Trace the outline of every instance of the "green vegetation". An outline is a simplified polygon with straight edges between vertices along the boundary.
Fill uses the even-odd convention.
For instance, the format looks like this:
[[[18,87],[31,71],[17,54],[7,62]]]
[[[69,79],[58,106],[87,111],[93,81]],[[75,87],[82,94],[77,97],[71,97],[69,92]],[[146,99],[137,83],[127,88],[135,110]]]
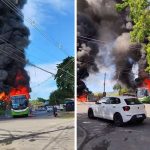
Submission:
[[[43,106],[44,104],[44,103],[37,100],[31,100],[30,103],[32,106]]]
[[[30,101],[30,106],[34,109],[38,109],[39,107],[43,107],[44,106],[46,101],[49,101],[47,100],[42,98],[38,98],[35,100],[30,100],[29,103]]]
[[[122,95],[129,92],[129,90],[128,89],[123,87],[118,83],[117,83],[113,86],[113,90],[114,90],[118,91],[118,95]]]
[[[72,57],[67,57],[67,58],[63,60],[63,62],[57,65],[57,69],[58,69],[56,74],[55,77],[56,82],[58,89],[54,91],[50,94],[49,101],[50,104],[52,105],[57,104],[61,104],[65,102],[63,101],[67,98],[73,98],[74,96],[74,58]]]
[[[0,117],[2,114],[3,116],[5,112],[1,107],[0,109]]]
[[[63,104],[65,99],[68,98],[73,98],[74,96],[75,95],[71,92],[73,91],[65,90],[58,89],[54,91],[50,94],[50,98],[48,99],[50,99],[49,103],[51,104],[49,105]]]
[[[56,75],[55,74],[55,78],[57,85],[58,89],[63,90],[70,90],[70,92],[74,93],[74,58],[72,57],[67,57],[67,58],[63,60],[63,62],[57,65],[57,70],[58,68]]]
[[[148,97],[140,98],[139,99],[142,103],[149,104],[150,104],[150,96],[146,96]]]
[[[125,8],[129,7],[130,11],[129,17],[130,16],[133,22],[133,29],[130,33],[131,37],[131,41],[134,42],[141,43],[146,51],[147,53],[147,60],[148,66],[146,70],[146,71],[150,72],[150,2],[147,1],[149,0],[123,0],[123,2],[118,4],[116,4],[116,9],[120,12],[124,10]]]

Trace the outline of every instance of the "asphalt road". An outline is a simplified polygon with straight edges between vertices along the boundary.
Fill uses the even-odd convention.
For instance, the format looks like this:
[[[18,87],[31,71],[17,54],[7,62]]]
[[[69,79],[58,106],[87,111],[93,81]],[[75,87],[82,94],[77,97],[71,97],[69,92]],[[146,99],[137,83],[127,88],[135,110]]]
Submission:
[[[50,150],[54,149],[59,150],[73,150],[74,148],[74,119],[71,117],[56,117],[56,118],[49,114],[44,111],[40,111],[42,112],[35,112],[33,116],[26,118],[12,118],[4,119],[0,120],[0,150]]]
[[[88,119],[87,114],[82,112],[83,113],[78,113],[77,118],[78,118],[77,125],[78,125],[77,132],[78,139],[77,140],[78,150],[149,150],[150,148],[150,118],[146,119],[143,124],[138,124],[140,125],[134,124],[127,124],[123,127],[115,127],[113,123],[113,122],[101,119],[93,119],[95,120]]]

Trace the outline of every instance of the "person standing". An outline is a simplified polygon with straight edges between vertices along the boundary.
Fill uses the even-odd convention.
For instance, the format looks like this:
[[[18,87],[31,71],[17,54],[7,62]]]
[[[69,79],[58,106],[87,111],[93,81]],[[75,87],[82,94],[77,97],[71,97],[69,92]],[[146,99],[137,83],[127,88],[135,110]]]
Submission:
[[[53,114],[55,118],[58,114],[57,113],[57,107],[55,106],[53,106]]]

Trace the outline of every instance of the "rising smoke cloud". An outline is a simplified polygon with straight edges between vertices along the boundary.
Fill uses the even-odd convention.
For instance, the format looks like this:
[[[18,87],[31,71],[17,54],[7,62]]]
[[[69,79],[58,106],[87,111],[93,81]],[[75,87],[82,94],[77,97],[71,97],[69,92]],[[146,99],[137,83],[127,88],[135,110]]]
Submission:
[[[24,25],[23,18],[20,16],[5,4],[5,3],[9,4],[10,2],[12,7],[12,5],[15,5],[18,9],[21,14],[21,10],[26,2],[28,2],[25,0],[8,0],[4,2],[0,1],[0,52],[0,91],[3,91],[8,92],[8,88],[12,87],[16,88],[19,85],[26,86],[29,90],[29,80],[30,80],[28,75],[24,68],[26,64],[25,51],[24,49],[28,46],[29,42],[29,32],[28,28]],[[20,75],[20,73],[22,77],[16,83],[16,79],[17,75]]]
[[[128,8],[124,11],[122,13],[118,14],[115,8],[116,1],[121,3],[121,0],[77,0],[78,4],[77,6],[78,10],[77,25],[78,35],[77,33],[78,38],[77,42],[78,42],[77,50],[78,62],[78,80],[80,81],[88,77],[90,73],[94,73],[99,72],[103,67],[106,68],[113,66],[115,66],[115,74],[112,78],[113,80],[117,80],[121,82],[125,86],[133,89],[136,87],[135,76],[133,72],[133,66],[138,65],[141,70],[137,70],[140,78],[144,78],[142,74],[146,75],[145,70],[146,63],[142,61],[146,58],[141,49],[141,45],[134,43],[134,44],[130,42],[130,37],[129,33],[132,29],[132,22],[129,16],[129,10]],[[84,91],[83,87],[82,89],[78,88],[78,91],[82,92]],[[79,84],[78,87],[82,87]],[[143,59],[141,60],[142,55]]]

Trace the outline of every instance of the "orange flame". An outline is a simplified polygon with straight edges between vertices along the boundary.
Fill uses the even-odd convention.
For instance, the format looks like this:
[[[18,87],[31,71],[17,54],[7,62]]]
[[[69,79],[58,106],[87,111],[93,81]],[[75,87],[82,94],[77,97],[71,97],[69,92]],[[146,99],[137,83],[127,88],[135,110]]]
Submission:
[[[144,79],[143,86],[146,87],[150,92],[150,79]]]
[[[0,101],[3,101],[8,102],[9,101],[8,98],[7,94],[5,92],[1,92],[0,95]]]
[[[22,86],[18,86],[17,88],[12,88],[9,95],[11,96],[20,95],[25,95],[28,100],[30,97],[29,92],[27,88]]]
[[[12,86],[9,92],[9,94],[7,94],[4,92],[0,93],[0,101],[10,102],[8,101],[10,101],[10,97],[12,96],[19,95],[25,95],[28,100],[30,98],[29,91],[28,87],[27,87],[23,85],[21,85],[25,83],[25,79],[21,71],[18,71],[17,76],[16,74],[15,85],[18,86],[13,88]]]
[[[20,95],[25,95],[28,100],[30,98],[29,91],[28,87],[27,87],[21,84],[27,82],[24,80],[26,80],[21,71],[19,70],[17,73],[15,81],[15,84],[18,86],[16,88],[12,88],[10,91],[9,95],[11,96]]]
[[[77,97],[77,101],[82,102],[87,102],[88,101],[87,97],[87,93],[83,93],[83,94]]]

